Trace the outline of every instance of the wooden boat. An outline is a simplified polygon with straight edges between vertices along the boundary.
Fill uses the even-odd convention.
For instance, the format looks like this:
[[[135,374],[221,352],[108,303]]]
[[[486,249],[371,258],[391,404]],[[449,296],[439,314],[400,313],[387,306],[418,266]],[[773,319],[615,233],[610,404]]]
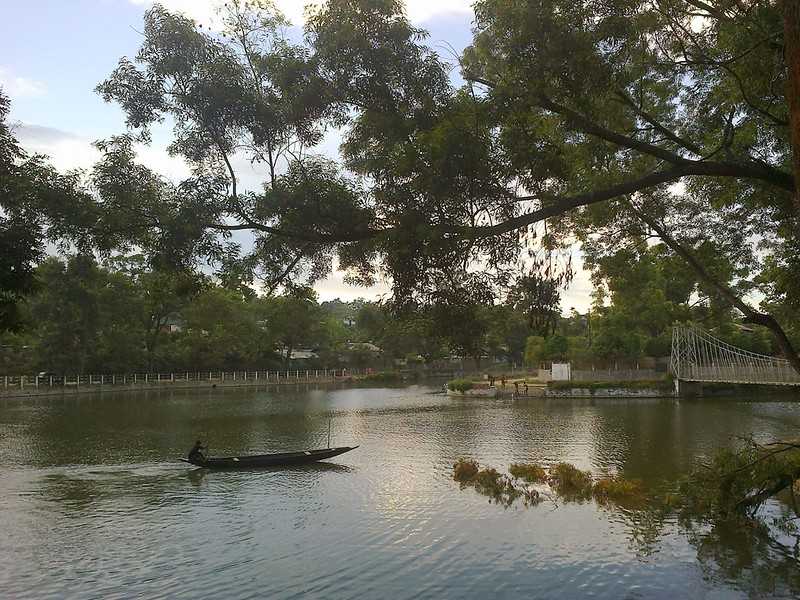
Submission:
[[[181,460],[199,467],[214,469],[247,469],[278,466],[301,465],[327,459],[351,451],[359,446],[353,447],[342,447],[273,454],[230,457],[209,457],[202,461],[182,459]]]

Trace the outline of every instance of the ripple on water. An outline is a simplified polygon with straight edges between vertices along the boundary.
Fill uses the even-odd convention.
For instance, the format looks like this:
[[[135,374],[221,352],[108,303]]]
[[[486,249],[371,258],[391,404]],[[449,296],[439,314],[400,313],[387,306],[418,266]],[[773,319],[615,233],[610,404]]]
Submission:
[[[594,471],[622,472],[654,484],[686,468],[694,455],[751,429],[761,435],[782,435],[800,425],[800,411],[791,403],[712,405],[653,402],[536,401],[522,402],[460,400],[430,394],[428,388],[383,390],[219,391],[197,396],[177,393],[38,403],[34,410],[23,403],[0,405],[0,528],[8,541],[0,544],[0,593],[3,597],[192,598],[464,598],[527,597],[664,598],[763,595],[746,574],[717,576],[673,519],[659,523],[641,522],[636,512],[600,508],[592,502],[504,508],[452,482],[452,462],[463,455],[503,470],[512,462],[535,461],[545,465],[564,460]],[[361,447],[324,465],[289,469],[217,473],[189,468],[174,461],[197,435],[212,439],[217,453],[264,452],[324,445],[330,416],[333,444],[359,443]],[[776,578],[790,577],[777,569],[766,572]]]

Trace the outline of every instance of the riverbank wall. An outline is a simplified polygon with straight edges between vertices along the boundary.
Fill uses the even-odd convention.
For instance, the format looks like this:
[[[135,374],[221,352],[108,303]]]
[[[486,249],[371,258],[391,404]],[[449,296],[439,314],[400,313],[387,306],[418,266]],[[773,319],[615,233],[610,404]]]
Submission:
[[[563,389],[554,389],[550,388],[545,391],[545,397],[550,398],[660,398],[675,397],[675,391],[664,387],[640,388],[600,387],[583,387],[576,385],[575,387]]]
[[[553,388],[545,386],[531,386],[526,393],[506,390],[498,394],[500,397],[509,398],[513,400],[567,398],[664,398],[675,397],[674,391],[668,388],[660,387],[627,388],[623,387],[588,387],[577,384],[573,387],[563,387]]]
[[[716,384],[696,385],[689,387],[681,386],[680,392],[663,385],[648,387],[605,386],[598,384],[587,386],[575,382],[575,385],[554,387],[544,386],[530,387],[527,394],[507,390],[499,392],[498,396],[512,399],[561,398],[669,398],[696,399],[722,397],[740,397],[763,400],[776,398],[800,400],[800,387],[778,386]]]

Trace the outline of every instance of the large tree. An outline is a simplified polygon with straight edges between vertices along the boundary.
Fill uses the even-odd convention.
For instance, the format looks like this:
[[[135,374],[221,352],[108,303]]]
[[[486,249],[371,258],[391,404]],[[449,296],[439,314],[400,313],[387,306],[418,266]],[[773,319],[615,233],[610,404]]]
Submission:
[[[233,258],[273,280],[304,274],[307,283],[329,271],[334,253],[354,281],[369,282],[379,267],[390,277],[398,300],[431,299],[470,280],[478,287],[507,282],[522,250],[536,242],[536,224],[549,219],[552,236],[604,237],[611,243],[637,243],[655,236],[746,319],[771,329],[783,353],[800,369],[800,360],[776,317],[751,305],[738,291],[741,277],[725,279],[702,255],[710,243],[730,274],[748,264],[747,280],[755,286],[761,258],[768,255],[772,272],[797,274],[798,216],[796,169],[798,108],[793,92],[797,85],[796,2],[667,0],[480,0],[475,6],[474,41],[460,61],[466,84],[458,89],[448,78],[448,67],[424,42],[425,33],[411,26],[395,0],[332,0],[308,16],[305,44],[292,44],[281,34],[281,18],[268,3],[227,5],[223,35],[211,34],[190,21],[156,7],[147,13],[142,47],[134,62],[126,59],[99,89],[106,99],[118,101],[127,113],[129,126],[145,140],[148,126],[170,115],[177,124],[171,149],[193,164],[196,175],[178,188],[200,208],[187,231],[197,236],[247,229],[257,235],[253,253]],[[307,152],[332,125],[343,130],[342,159],[347,170]],[[243,192],[235,166],[242,155],[266,167],[265,190]],[[786,303],[796,303],[800,292],[796,284],[775,289]],[[483,278],[470,273],[479,264]]]

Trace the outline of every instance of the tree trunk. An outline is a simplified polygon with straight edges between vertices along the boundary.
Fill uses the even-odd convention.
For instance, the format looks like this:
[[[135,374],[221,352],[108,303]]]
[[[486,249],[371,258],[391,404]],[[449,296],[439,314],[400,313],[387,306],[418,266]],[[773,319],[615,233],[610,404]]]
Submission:
[[[288,370],[290,364],[291,356],[293,349],[293,345],[292,343],[288,343],[287,345],[286,343],[286,353],[284,365]]]
[[[157,346],[162,327],[166,324],[167,317],[156,315],[150,322],[152,329],[147,329],[145,346],[146,344],[148,371],[153,371],[153,362],[155,350]]]
[[[784,36],[784,43],[785,61],[787,66],[786,99],[789,112],[790,130],[790,138],[793,151],[792,165],[795,183],[794,201],[795,215],[800,229],[800,0],[783,0]]]

